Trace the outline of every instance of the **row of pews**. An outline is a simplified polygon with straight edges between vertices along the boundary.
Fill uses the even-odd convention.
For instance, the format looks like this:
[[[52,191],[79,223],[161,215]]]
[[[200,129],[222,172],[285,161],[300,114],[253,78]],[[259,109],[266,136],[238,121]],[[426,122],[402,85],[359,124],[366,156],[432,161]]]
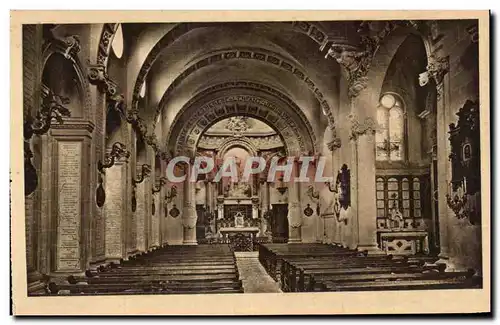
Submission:
[[[261,244],[259,248],[259,261],[274,280],[279,282],[283,292],[345,291],[405,290],[426,289],[447,289],[480,288],[482,284],[482,279],[474,274],[474,270],[468,270],[464,272],[445,272],[446,265],[437,263],[438,257],[422,256],[394,257],[390,255],[382,255],[370,256],[365,252],[361,252],[334,245],[320,244]]]
[[[242,281],[240,280],[234,255],[227,245],[199,245],[197,246],[168,246],[143,254],[131,258],[127,261],[123,261],[119,264],[111,264],[99,267],[96,271],[88,271],[82,276],[71,275],[63,283],[51,282],[48,286],[49,293],[55,295],[73,295],[77,294],[100,295],[112,294],[112,295],[145,293],[152,294],[186,294],[225,293],[243,293]]]

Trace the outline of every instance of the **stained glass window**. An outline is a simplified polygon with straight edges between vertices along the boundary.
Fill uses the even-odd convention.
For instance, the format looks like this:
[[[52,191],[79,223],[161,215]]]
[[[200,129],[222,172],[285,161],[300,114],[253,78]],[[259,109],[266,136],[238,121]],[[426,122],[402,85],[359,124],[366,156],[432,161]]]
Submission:
[[[377,111],[377,121],[379,125],[379,129],[376,135],[376,159],[380,161],[399,161],[404,159],[404,111],[401,103],[394,95],[386,94],[380,99],[380,106]]]

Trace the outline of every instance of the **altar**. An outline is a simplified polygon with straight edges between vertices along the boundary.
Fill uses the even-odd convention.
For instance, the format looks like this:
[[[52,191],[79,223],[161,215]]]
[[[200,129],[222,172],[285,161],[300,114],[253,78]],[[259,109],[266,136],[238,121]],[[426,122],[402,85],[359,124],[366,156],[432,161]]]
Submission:
[[[257,233],[259,232],[259,227],[224,227],[219,229],[224,241],[228,243],[233,251],[253,251],[254,247],[253,247]]]

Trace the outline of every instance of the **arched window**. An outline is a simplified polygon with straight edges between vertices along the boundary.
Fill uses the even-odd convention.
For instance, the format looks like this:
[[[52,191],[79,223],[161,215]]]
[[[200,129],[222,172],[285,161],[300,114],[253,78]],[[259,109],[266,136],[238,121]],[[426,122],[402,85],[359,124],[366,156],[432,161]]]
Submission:
[[[141,87],[140,94],[139,94],[141,98],[144,98],[146,93],[146,82],[144,81]]]
[[[379,161],[401,161],[405,159],[404,155],[406,143],[404,134],[405,124],[405,114],[402,102],[398,97],[392,94],[384,94],[381,98],[377,113],[377,121],[380,128],[376,135],[376,159]]]
[[[112,43],[112,48],[113,52],[118,59],[122,57],[124,49],[124,44],[123,33],[121,24],[119,24],[115,33]]]

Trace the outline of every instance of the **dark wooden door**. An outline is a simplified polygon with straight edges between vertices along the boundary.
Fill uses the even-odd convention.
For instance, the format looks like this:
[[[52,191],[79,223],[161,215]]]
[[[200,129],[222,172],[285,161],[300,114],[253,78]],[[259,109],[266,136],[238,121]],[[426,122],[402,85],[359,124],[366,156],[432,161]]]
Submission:
[[[272,241],[276,243],[285,243],[288,241],[289,229],[288,221],[287,217],[288,213],[288,204],[273,204],[272,207],[273,207],[272,212],[271,221]]]
[[[197,216],[196,231],[196,235],[197,241],[203,243],[206,238],[205,229],[205,222],[206,224],[205,215],[205,209],[203,205],[197,204],[196,207]]]

